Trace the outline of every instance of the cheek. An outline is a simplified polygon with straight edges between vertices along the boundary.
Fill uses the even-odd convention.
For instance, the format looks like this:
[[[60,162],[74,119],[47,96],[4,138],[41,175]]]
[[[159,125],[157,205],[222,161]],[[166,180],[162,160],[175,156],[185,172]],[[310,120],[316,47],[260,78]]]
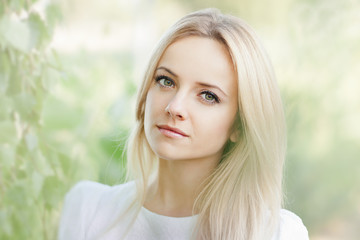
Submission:
[[[230,126],[231,128],[231,123],[227,122],[225,122],[221,119],[220,118],[218,122],[217,120],[217,124],[214,124],[213,129],[214,127],[213,135],[219,140],[226,141],[228,138],[230,134],[229,135]]]
[[[146,99],[145,110],[145,125],[151,122],[155,118],[161,115],[159,115],[159,114],[163,113],[167,102],[163,95],[158,93],[156,89],[152,88],[150,88],[147,95]]]
[[[213,141],[213,144],[221,144],[219,145],[225,144],[230,135],[230,131],[234,121],[235,115],[232,111],[221,111],[221,113],[217,112],[213,114],[212,113],[210,118],[208,114],[208,119],[204,120],[198,121],[197,129],[201,130],[201,132],[197,132],[204,138],[208,141],[210,142],[211,139],[215,139],[215,141]],[[224,116],[229,116],[227,117]]]
[[[146,132],[151,124],[152,120],[154,102],[153,104],[153,99],[150,89],[147,95],[145,105],[144,122],[145,132]]]
[[[145,110],[145,114],[146,112],[158,115],[158,114],[162,114],[164,113],[167,106],[174,96],[174,91],[162,91],[155,86],[154,87],[149,89],[146,100]]]
[[[148,92],[146,99],[145,110],[145,119],[149,117],[155,109],[158,104],[157,105],[157,100],[154,96],[156,95],[152,92],[154,91],[150,89]]]

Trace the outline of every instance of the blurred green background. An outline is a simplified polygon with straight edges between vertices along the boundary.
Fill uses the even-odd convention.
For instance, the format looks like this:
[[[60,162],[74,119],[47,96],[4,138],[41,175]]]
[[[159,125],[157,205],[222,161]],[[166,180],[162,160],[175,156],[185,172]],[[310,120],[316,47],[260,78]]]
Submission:
[[[241,17],[256,29],[273,61],[284,100],[288,129],[288,152],[285,176],[286,196],[286,207],[299,215],[308,228],[311,240],[360,239],[360,80],[360,2],[356,0],[255,0],[251,1],[149,0],[111,0],[107,1],[95,0],[0,0],[0,239],[56,239],[56,232],[64,195],[74,183],[82,179],[90,179],[109,184],[115,184],[123,181],[124,165],[122,154],[125,140],[134,121],[134,106],[136,87],[140,81],[152,49],[164,31],[179,18],[189,12],[207,7],[216,7],[227,13]]]

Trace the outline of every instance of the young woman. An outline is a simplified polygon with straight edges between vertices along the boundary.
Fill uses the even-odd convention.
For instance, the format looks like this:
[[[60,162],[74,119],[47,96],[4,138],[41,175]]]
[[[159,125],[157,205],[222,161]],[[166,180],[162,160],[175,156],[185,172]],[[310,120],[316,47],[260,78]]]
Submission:
[[[222,14],[217,9],[206,9],[185,16],[172,26],[159,43],[151,59],[138,95],[136,118],[137,122],[129,141],[127,150],[129,179],[127,183],[111,187],[92,182],[80,182],[67,194],[59,231],[59,239],[69,240],[94,239],[150,239],[273,240],[308,240],[307,231],[299,217],[289,211],[281,209],[282,199],[282,175],[286,144],[285,123],[281,99],[270,62],[258,38],[252,29],[240,19]]]

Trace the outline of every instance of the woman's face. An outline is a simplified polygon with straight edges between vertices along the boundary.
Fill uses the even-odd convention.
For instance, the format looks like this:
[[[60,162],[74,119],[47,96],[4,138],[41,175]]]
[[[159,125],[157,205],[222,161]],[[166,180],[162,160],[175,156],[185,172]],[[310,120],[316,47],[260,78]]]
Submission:
[[[146,138],[155,154],[166,160],[191,160],[208,159],[216,163],[220,159],[225,143],[229,139],[237,111],[237,82],[230,56],[225,47],[217,41],[207,38],[190,36],[179,40],[169,46],[159,61],[152,84],[148,92],[146,100],[144,125]]]

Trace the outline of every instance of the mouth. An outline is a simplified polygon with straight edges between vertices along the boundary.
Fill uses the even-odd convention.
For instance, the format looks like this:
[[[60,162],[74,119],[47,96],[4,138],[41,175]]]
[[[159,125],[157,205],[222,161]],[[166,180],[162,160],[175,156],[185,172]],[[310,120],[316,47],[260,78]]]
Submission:
[[[171,127],[167,125],[157,125],[157,127],[162,134],[168,137],[173,138],[178,138],[189,137],[189,135],[188,135],[182,131],[180,129]]]

